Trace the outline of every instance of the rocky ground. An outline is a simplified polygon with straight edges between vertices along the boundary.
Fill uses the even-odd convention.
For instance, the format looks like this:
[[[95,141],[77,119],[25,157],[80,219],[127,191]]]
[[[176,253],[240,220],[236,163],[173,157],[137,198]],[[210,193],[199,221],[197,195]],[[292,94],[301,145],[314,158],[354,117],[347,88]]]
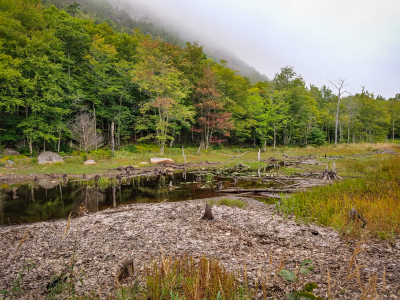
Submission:
[[[284,268],[292,270],[302,261],[308,258],[313,260],[316,267],[305,279],[319,283],[316,294],[325,298],[329,289],[333,299],[359,299],[362,292],[368,285],[368,280],[376,274],[377,284],[375,289],[381,293],[380,299],[400,299],[400,239],[391,243],[369,241],[360,248],[362,251],[354,258],[352,271],[356,265],[363,265],[358,276],[346,282],[350,262],[357,243],[356,241],[343,240],[333,229],[297,223],[294,219],[284,219],[277,214],[273,206],[268,206],[251,199],[240,198],[249,203],[245,209],[223,206],[213,206],[214,221],[205,221],[201,219],[205,206],[205,199],[174,203],[144,204],[134,204],[104,211],[71,220],[68,231],[63,238],[68,221],[63,220],[0,228],[0,289],[10,289],[19,273],[24,275],[23,288],[26,292],[24,298],[45,298],[46,288],[54,275],[60,274],[70,266],[73,256],[76,261],[74,269],[84,271],[83,283],[78,283],[78,291],[100,291],[103,295],[113,289],[123,261],[129,258],[133,259],[136,268],[135,272],[139,272],[144,263],[161,256],[161,248],[165,255],[180,256],[186,254],[196,257],[204,256],[218,258],[224,266],[231,270],[243,270],[246,263],[249,278],[256,278],[258,272],[272,276],[269,281],[268,296],[284,300],[284,292],[292,288],[276,275],[275,271],[286,257]],[[28,271],[26,267],[29,263],[36,265]],[[328,269],[331,278],[328,285]]]

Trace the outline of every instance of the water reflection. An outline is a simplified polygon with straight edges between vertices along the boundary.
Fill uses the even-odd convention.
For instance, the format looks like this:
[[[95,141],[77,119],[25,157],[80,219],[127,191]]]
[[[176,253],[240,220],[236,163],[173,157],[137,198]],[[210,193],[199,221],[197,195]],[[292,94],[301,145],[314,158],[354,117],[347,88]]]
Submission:
[[[197,175],[185,172],[163,176],[126,178],[120,181],[115,179],[108,184],[104,185],[100,181],[98,185],[89,185],[85,182],[75,182],[70,178],[69,182],[65,180],[59,181],[47,179],[40,179],[28,185],[22,185],[6,188],[5,193],[5,199],[0,202],[0,225],[27,223],[65,218],[72,212],[73,215],[79,215],[83,208],[89,212],[95,212],[110,207],[116,207],[122,204],[145,202],[179,201],[217,196],[216,190],[212,188],[202,188],[194,182]]]
[[[193,172],[185,172],[155,176],[120,178],[99,178],[95,181],[75,181],[71,178],[67,180],[38,179],[27,185],[16,185],[0,189],[0,225],[28,223],[65,218],[70,214],[79,215],[86,211],[92,213],[110,207],[116,207],[122,204],[136,203],[159,202],[167,200],[171,202],[219,196],[217,190],[232,186],[246,188],[271,187],[271,181],[267,182],[260,178],[260,168],[253,175],[256,181],[240,178],[238,173],[219,175],[214,175],[205,171]],[[3,193],[3,201],[1,199]]]

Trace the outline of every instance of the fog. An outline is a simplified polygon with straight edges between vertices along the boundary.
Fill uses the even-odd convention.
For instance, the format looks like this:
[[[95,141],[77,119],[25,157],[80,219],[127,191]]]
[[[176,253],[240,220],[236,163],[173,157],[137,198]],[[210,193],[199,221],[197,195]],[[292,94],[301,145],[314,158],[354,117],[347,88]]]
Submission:
[[[297,73],[303,76],[307,84],[311,83],[317,86],[327,85],[334,89],[327,81],[344,77],[349,85],[346,89],[351,93],[360,92],[363,85],[368,91],[386,98],[393,97],[400,91],[400,1],[396,0],[377,1],[373,0],[252,0],[190,0],[109,0],[113,2],[123,3],[133,13],[147,14],[180,35],[179,37],[192,42],[197,41],[207,47],[227,49],[262,73],[271,78],[285,66],[292,66]]]

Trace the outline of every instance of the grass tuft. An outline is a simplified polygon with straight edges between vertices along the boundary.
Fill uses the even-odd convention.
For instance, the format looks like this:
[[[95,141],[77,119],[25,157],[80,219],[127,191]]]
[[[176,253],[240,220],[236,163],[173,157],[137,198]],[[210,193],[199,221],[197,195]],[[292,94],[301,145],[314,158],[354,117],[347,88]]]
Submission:
[[[247,205],[247,203],[237,199],[233,199],[225,198],[224,199],[220,199],[216,201],[210,200],[209,203],[211,205],[223,205],[231,207],[245,208]]]

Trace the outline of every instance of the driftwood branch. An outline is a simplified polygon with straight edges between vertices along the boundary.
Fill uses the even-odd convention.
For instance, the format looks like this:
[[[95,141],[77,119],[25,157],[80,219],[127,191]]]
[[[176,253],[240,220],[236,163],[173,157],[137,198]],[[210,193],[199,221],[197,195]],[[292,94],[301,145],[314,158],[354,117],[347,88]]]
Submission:
[[[292,193],[296,191],[296,189],[271,189],[267,188],[251,189],[243,189],[238,188],[234,189],[228,189],[217,191],[220,193],[249,193],[247,192],[260,193],[268,192],[275,193]]]

